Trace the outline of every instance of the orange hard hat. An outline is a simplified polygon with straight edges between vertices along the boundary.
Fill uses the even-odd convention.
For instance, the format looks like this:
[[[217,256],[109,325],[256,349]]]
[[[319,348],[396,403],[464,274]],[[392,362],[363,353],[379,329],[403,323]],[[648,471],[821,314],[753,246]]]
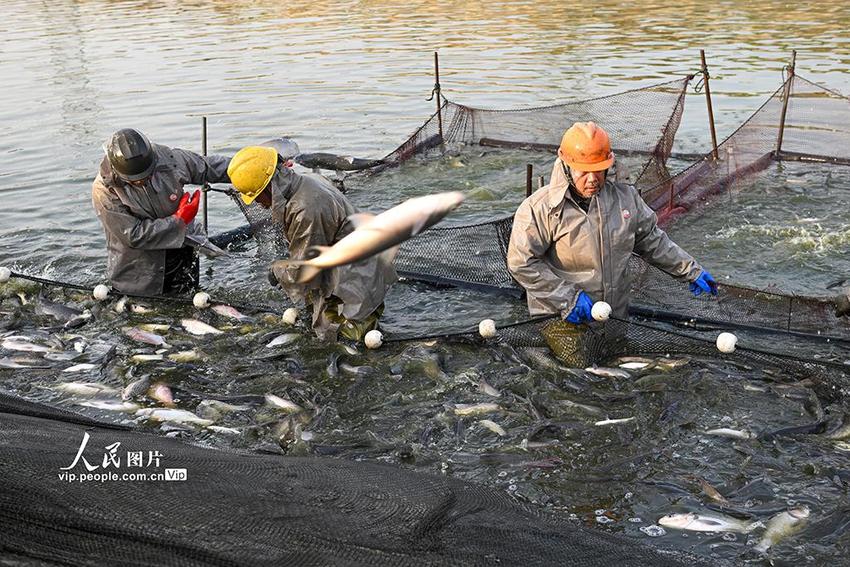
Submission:
[[[606,131],[593,122],[576,122],[563,135],[558,152],[559,157],[572,169],[584,172],[591,172],[600,171],[610,168],[614,162],[614,155],[611,149],[609,137]]]

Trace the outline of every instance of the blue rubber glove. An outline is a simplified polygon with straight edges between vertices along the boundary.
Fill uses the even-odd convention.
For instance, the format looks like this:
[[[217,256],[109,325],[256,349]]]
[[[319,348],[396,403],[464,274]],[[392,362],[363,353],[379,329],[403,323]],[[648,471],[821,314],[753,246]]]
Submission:
[[[696,298],[703,293],[710,293],[715,296],[718,294],[717,285],[715,281],[709,272],[705,270],[703,270],[695,281],[689,284],[690,290]]]
[[[592,312],[593,302],[591,298],[583,291],[579,291],[575,306],[566,318],[565,321],[575,324],[579,324],[591,321],[593,320],[591,312]]]

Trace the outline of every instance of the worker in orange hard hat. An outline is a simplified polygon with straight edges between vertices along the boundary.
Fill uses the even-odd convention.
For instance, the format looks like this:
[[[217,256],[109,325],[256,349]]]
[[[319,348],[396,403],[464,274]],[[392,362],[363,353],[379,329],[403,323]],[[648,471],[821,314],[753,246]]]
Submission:
[[[594,122],[580,122],[572,125],[563,135],[549,184],[526,199],[516,213],[509,245],[507,263],[512,275],[527,290],[527,303],[531,315],[558,314],[563,321],[560,331],[581,335],[585,324],[594,320],[590,312],[595,301],[604,301],[611,305],[613,316],[627,318],[630,286],[629,259],[633,253],[675,277],[688,282],[695,296],[706,292],[716,295],[717,287],[713,278],[686,252],[672,241],[656,224],[656,215],[633,186],[617,183],[606,177],[615,160],[608,134]]]

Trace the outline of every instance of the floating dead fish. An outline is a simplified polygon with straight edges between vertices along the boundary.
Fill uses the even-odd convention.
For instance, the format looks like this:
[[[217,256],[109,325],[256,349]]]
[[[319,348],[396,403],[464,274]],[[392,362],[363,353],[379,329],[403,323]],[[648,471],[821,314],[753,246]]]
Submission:
[[[620,424],[627,423],[633,421],[636,417],[629,417],[627,418],[607,419],[605,420],[597,421],[593,424],[596,426],[600,426]]]
[[[711,515],[692,513],[668,514],[658,520],[658,524],[665,527],[680,530],[703,532],[727,532],[748,533],[764,525],[760,522],[753,522],[722,515]]]
[[[90,371],[94,369],[100,367],[95,364],[86,363],[82,363],[66,368],[61,372],[69,373]]]
[[[502,409],[498,404],[492,403],[480,403],[476,404],[456,404],[454,407],[454,414],[460,416],[473,416],[502,411]]]
[[[486,419],[484,419],[477,422],[482,426],[494,433],[500,436],[506,436],[506,431],[501,426],[493,421]]]
[[[121,402],[107,401],[96,401],[91,401],[79,402],[77,405],[83,406],[105,411],[121,412],[128,413],[135,413],[140,407],[138,404],[126,401]]]
[[[209,334],[222,334],[224,332],[201,321],[193,319],[182,319],[181,322],[182,326],[191,334],[201,336]]]
[[[211,310],[219,315],[242,322],[254,321],[252,318],[243,314],[233,307],[225,304],[217,304],[212,306]]]
[[[301,339],[301,335],[294,333],[287,333],[279,336],[275,338],[266,345],[266,348],[270,348],[286,346],[295,342]]]
[[[182,424],[191,424],[205,427],[214,424],[211,420],[201,418],[193,413],[186,410],[178,409],[148,408],[143,408],[136,411],[135,415],[139,417],[144,417],[154,421]]]
[[[799,506],[780,513],[770,519],[768,522],[766,530],[758,544],[753,548],[756,552],[765,553],[769,548],[801,530],[810,517],[810,511],[808,507],[804,506]]]
[[[303,411],[303,408],[302,408],[290,400],[282,398],[273,394],[266,394],[265,397],[266,406],[287,413],[297,413]]]
[[[170,348],[163,337],[154,333],[148,332],[138,328],[125,328],[124,331],[125,335],[135,341],[157,346],[161,346],[165,348]]]
[[[630,373],[624,370],[616,368],[598,367],[597,366],[585,368],[585,371],[597,376],[612,378],[618,378],[623,379],[632,377]]]
[[[723,437],[742,440],[754,439],[756,436],[752,433],[747,431],[728,428],[719,428],[705,431],[706,435],[718,436]]]

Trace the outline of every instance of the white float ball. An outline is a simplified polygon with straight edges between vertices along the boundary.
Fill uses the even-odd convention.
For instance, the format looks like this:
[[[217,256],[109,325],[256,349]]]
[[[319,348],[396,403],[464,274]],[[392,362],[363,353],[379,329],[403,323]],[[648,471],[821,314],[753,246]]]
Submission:
[[[103,284],[99,284],[94,288],[93,292],[93,296],[96,300],[101,301],[106,300],[109,294],[109,288]]]
[[[479,334],[484,338],[492,338],[496,336],[497,332],[495,322],[491,319],[484,319],[479,324]]]
[[[731,353],[735,350],[737,342],[737,336],[732,333],[724,332],[719,334],[716,340],[716,345],[718,350],[723,353]]]
[[[193,304],[196,308],[200,309],[204,309],[210,306],[210,297],[208,293],[204,292],[199,292],[194,295],[193,300]]]
[[[282,319],[283,323],[290,325],[295,325],[298,318],[299,312],[297,308],[292,307],[287,309],[283,312]]]
[[[4,283],[8,282],[11,277],[12,271],[8,268],[4,267],[0,267],[0,283]]]
[[[382,333],[378,330],[372,330],[367,332],[364,339],[364,342],[367,348],[374,349],[379,348],[383,343],[383,337]]]
[[[599,301],[594,303],[592,307],[591,314],[594,320],[599,321],[607,321],[612,313],[612,308],[607,302],[603,301]]]

